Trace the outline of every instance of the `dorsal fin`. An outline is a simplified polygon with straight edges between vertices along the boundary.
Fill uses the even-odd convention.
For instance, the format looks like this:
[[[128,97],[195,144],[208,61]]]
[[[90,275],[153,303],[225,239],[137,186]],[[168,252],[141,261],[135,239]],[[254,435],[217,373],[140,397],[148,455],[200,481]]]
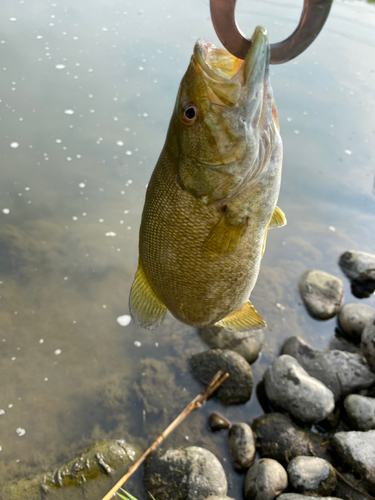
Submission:
[[[167,309],[161,300],[160,300],[152,289],[145,275],[142,263],[140,260],[131,289],[129,301],[129,307],[131,315],[136,324],[144,328],[150,329],[154,329],[159,326],[162,322],[166,313]]]
[[[260,329],[266,327],[266,323],[264,319],[259,315],[252,304],[249,300],[240,308],[235,311],[216,323],[215,326],[222,326],[227,330],[231,332],[239,332]]]

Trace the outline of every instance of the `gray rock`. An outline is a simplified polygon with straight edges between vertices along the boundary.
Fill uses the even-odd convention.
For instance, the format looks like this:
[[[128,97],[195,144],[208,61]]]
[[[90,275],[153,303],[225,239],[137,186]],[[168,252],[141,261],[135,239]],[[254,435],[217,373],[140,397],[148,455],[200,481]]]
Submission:
[[[303,430],[296,425],[288,415],[276,412],[272,413],[264,414],[253,421],[252,428],[256,438],[257,449],[262,457],[273,458],[285,466],[295,457],[300,455],[309,456],[318,456],[322,458],[330,459],[327,450],[326,444],[322,444],[327,440],[324,437],[307,430]]]
[[[288,485],[287,473],[280,463],[272,459],[263,458],[253,463],[246,474],[244,482],[244,494],[245,500],[272,500],[284,490]]]
[[[225,405],[240,404],[247,402],[250,398],[253,385],[253,378],[251,368],[247,361],[238,353],[228,350],[213,349],[191,356],[190,361],[194,377],[206,386],[220,369],[224,372],[228,372],[230,376],[215,393],[216,397]]]
[[[211,413],[209,417],[208,424],[212,431],[218,431],[224,429],[229,428],[231,424],[230,423],[229,421],[220,415],[216,413]]]
[[[317,379],[310,376],[302,367],[294,357],[287,355],[282,355],[267,369],[264,375],[265,391],[268,398],[272,404],[287,411],[294,416],[304,422],[315,423],[324,419],[334,410],[334,397],[332,391]]]
[[[277,500],[317,500],[317,498],[321,498],[325,500],[342,500],[341,498],[337,497],[330,497],[332,496],[322,497],[311,496],[295,493],[284,493],[277,497]]]
[[[375,381],[375,376],[371,371],[362,355],[335,350],[329,350],[323,351],[313,348],[299,337],[290,337],[284,345],[282,352],[295,357],[302,367],[312,376],[324,383],[333,393],[337,402],[343,396],[361,389],[371,386]]]
[[[289,482],[293,489],[303,494],[310,493],[324,496],[332,493],[335,489],[337,485],[336,470],[325,460],[317,457],[305,456],[302,456],[293,458],[287,468]]]
[[[365,431],[375,429],[375,398],[367,397],[359,395],[353,394],[346,397],[344,401],[344,406],[349,419],[351,423],[356,430]]]
[[[240,471],[249,467],[254,460],[256,451],[255,440],[253,432],[250,426],[245,423],[239,423],[232,426],[229,432],[228,439],[228,444],[233,458],[235,470]]]
[[[339,350],[362,355],[361,350],[359,344],[354,343],[346,337],[342,336],[336,329],[335,335],[330,339],[328,347],[329,350]]]
[[[144,484],[145,490],[150,492],[153,496],[159,500],[204,500],[211,495],[220,497],[226,495],[227,491],[227,481],[223,467],[217,458],[208,450],[198,447],[183,448],[163,450],[160,449],[153,452],[148,456],[145,462],[144,477]]]
[[[356,302],[351,302],[343,305],[339,313],[338,319],[339,325],[345,334],[357,342],[360,342],[362,333],[365,326],[370,319],[375,313],[375,309],[370,306]]]
[[[200,330],[200,335],[203,341],[211,347],[231,350],[236,352],[242,356],[250,363],[256,361],[263,346],[264,340],[264,334],[263,330],[258,330],[246,332],[229,332],[221,327],[212,326],[213,327]]]
[[[317,270],[309,270],[304,273],[300,279],[299,284],[299,291],[308,311],[314,318],[323,320],[333,317],[339,310],[343,295],[343,284],[340,279],[323,271]]]
[[[205,499],[206,500],[235,500],[231,497],[223,496],[212,495],[214,496],[210,496]]]
[[[375,255],[369,253],[353,250],[344,252],[340,257],[339,262],[340,266],[345,275],[351,280],[356,278],[362,273],[369,269],[375,268]]]
[[[370,319],[367,323],[362,333],[361,340],[361,349],[372,371],[375,372],[375,315],[370,318]]]
[[[331,439],[333,445],[338,454],[361,475],[364,480],[373,488],[375,485],[375,430],[371,430],[366,432],[354,431],[336,433]]]

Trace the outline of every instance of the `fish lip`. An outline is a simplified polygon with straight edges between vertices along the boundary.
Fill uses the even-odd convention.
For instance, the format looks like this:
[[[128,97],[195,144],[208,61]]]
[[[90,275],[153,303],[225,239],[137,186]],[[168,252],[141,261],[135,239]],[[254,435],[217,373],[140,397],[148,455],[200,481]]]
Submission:
[[[253,78],[259,79],[258,76],[264,76],[264,69],[269,61],[270,55],[270,49],[267,32],[265,28],[257,26],[252,36],[252,44],[244,60],[239,59],[225,49],[217,47],[212,43],[201,38],[197,40],[194,49],[194,59],[204,73],[211,79],[219,83],[237,82],[244,86],[250,83],[253,84]],[[217,63],[220,59],[221,63]]]

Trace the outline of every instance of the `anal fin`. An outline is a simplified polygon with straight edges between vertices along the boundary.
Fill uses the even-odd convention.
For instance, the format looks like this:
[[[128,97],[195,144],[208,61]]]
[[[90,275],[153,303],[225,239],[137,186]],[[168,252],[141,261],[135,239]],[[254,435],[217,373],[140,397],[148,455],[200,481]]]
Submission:
[[[220,255],[221,254],[228,254],[233,252],[238,246],[246,230],[246,222],[240,225],[234,225],[227,223],[224,213],[223,215],[211,230],[203,244],[204,248],[210,252]]]
[[[216,323],[215,326],[221,326],[227,330],[231,332],[240,332],[252,330],[259,329],[266,327],[266,323],[264,319],[259,315],[250,301],[247,301],[243,306],[221,320]]]
[[[142,263],[140,260],[132,286],[129,299],[129,307],[131,315],[136,324],[144,328],[150,329],[154,329],[159,326],[162,322],[166,313],[167,309],[161,300],[160,300],[152,289],[145,275]]]

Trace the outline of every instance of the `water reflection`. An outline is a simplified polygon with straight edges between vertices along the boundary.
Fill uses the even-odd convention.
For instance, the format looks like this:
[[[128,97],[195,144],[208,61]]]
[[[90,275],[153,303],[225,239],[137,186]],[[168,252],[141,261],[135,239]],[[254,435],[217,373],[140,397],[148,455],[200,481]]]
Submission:
[[[115,321],[128,313],[127,298],[137,262],[138,229],[146,185],[163,143],[178,86],[198,36],[217,42],[209,17],[208,2],[123,2],[39,2],[2,2],[0,118],[1,177],[0,192],[0,475],[2,479],[41,470],[66,457],[70,458],[86,444],[101,438],[124,438],[146,446],[183,405],[201,389],[190,377],[187,361],[189,355],[205,348],[195,330],[170,318],[154,333]],[[294,62],[272,68],[272,80],[284,143],[284,170],[279,205],[285,211],[289,225],[269,235],[262,270],[252,297],[269,326],[262,356],[253,366],[255,384],[261,379],[265,366],[273,360],[285,338],[297,333],[317,347],[326,347],[334,332],[335,320],[317,323],[306,315],[295,286],[305,268],[319,268],[342,277],[337,261],[340,254],[350,247],[372,252],[375,247],[374,225],[373,144],[374,74],[370,61],[375,59],[373,36],[375,10],[365,2],[335,2],[327,25],[312,47]],[[249,421],[263,411],[254,395],[245,406],[224,408],[213,400],[179,427],[166,444],[193,444],[206,446],[223,458],[231,485],[228,495],[241,499],[240,486],[230,465],[224,438],[207,432],[206,416],[215,409],[232,421]],[[240,2],[238,6],[238,24],[250,35],[256,22],[269,28],[271,43],[287,37],[300,16],[301,2]],[[168,381],[174,389],[166,402],[148,401],[143,379],[152,373],[161,386]],[[345,279],[347,300],[355,300]],[[365,302],[375,305],[373,296]],[[136,479],[132,491],[139,491]]]

